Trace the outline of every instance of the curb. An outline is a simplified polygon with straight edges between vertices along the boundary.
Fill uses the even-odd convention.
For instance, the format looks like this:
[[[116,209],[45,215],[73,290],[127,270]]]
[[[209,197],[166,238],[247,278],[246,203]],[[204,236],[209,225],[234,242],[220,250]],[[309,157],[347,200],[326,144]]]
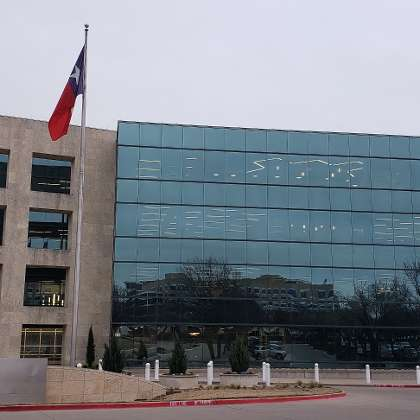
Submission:
[[[373,388],[377,387],[381,388],[420,388],[420,385],[412,384],[361,384],[363,383],[357,384],[349,384],[337,383],[333,384],[333,383],[329,384],[331,383],[326,384],[324,383],[322,384],[326,386],[337,387],[356,387]]]
[[[304,396],[294,396],[255,398],[222,399],[204,400],[165,401],[111,403],[85,403],[63,404],[40,404],[22,405],[0,406],[0,412],[44,411],[78,410],[99,409],[117,409],[140,408],[161,408],[184,407],[213,406],[225,405],[254,404],[281,403],[302,401],[332,399],[346,396],[346,392],[340,392],[336,393]]]

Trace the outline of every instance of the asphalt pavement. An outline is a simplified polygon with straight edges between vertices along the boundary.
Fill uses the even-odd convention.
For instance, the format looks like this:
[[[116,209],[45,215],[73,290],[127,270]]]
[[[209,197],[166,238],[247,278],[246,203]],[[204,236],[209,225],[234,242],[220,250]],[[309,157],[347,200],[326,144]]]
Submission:
[[[220,406],[126,409],[91,410],[69,411],[48,411],[42,412],[0,413],[0,420],[140,420],[144,419],[163,420],[214,420],[222,418],[233,420],[253,420],[257,419],[268,420],[407,420],[415,420],[420,419],[420,389],[345,387],[342,389],[347,393],[347,397],[330,400],[308,401],[302,402]]]

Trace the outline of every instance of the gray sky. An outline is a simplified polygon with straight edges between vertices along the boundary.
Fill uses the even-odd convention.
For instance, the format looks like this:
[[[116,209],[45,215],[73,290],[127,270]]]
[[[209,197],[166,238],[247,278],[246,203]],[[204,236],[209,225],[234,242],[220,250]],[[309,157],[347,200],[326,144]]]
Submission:
[[[420,135],[420,0],[77,0],[10,0],[2,2],[0,32],[2,60],[0,67],[0,114],[48,120],[83,44],[83,23],[90,23],[88,70],[88,126],[116,129],[117,119],[145,121],[292,129],[398,133]],[[79,124],[81,102],[79,97],[72,123]]]

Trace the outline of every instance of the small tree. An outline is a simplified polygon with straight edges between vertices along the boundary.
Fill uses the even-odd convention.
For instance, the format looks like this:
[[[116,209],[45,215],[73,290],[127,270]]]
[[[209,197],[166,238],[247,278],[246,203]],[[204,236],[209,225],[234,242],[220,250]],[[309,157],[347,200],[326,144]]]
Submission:
[[[92,368],[95,360],[96,355],[95,354],[95,348],[94,337],[93,333],[92,326],[90,326],[86,351],[86,365],[88,368]]]
[[[110,371],[120,373],[122,372],[124,365],[124,361],[116,338],[113,335],[111,338],[110,346],[105,345],[105,349],[103,359],[103,370]]]
[[[245,338],[238,336],[234,341],[229,359],[232,371],[238,373],[242,373],[247,371],[250,365],[249,358],[248,347]]]
[[[137,354],[138,361],[139,360],[144,361],[147,359],[148,355],[147,349],[143,341],[144,340],[140,340],[138,349]]]
[[[169,362],[169,366],[170,374],[185,374],[187,367],[187,360],[185,352],[183,347],[181,343],[177,340]]]

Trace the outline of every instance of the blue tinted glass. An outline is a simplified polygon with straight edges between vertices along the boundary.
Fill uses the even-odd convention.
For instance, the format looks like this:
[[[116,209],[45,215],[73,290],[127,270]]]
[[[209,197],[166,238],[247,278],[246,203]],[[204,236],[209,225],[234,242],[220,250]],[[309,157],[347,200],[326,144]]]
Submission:
[[[155,181],[140,181],[138,186],[139,190],[139,201],[145,203],[160,203],[161,200],[160,195],[160,183]]]
[[[352,267],[353,265],[352,260],[353,262],[352,255],[352,245],[343,245],[336,244],[332,245],[332,262],[333,266],[340,267]]]
[[[351,208],[350,190],[348,189],[342,189],[334,188],[336,189],[331,188],[330,191],[331,209],[338,210],[350,210]]]
[[[126,282],[138,282],[137,273],[136,269],[137,265],[136,263],[114,263],[114,283],[124,288]]]
[[[371,190],[353,189],[355,190],[351,190],[351,200],[352,210],[363,211],[370,211],[371,209]]]
[[[201,262],[203,261],[203,240],[187,240],[182,240],[181,258],[184,263]]]
[[[351,212],[331,212],[331,227],[332,241],[335,242],[349,243],[351,241],[352,235]]]
[[[205,128],[204,130],[205,146],[206,149],[219,149],[221,150],[225,149],[225,139],[224,128]]]
[[[394,267],[394,247],[390,246],[382,246],[376,245],[375,247],[374,245],[374,250],[375,268],[389,268],[393,269]]]
[[[225,179],[225,156],[224,152],[214,151],[205,151],[205,180],[208,181],[223,182]]]
[[[310,214],[310,240],[317,242],[331,242],[331,228],[330,213],[325,211],[312,211],[308,214]]]
[[[312,186],[323,186],[328,187],[330,184],[329,178],[330,174],[330,166],[328,162],[328,157],[324,156],[309,156],[307,162],[307,166],[309,178],[309,184]]]
[[[263,240],[267,238],[267,209],[248,208],[246,212],[247,214],[247,240],[253,240],[257,239]]]
[[[267,207],[267,187],[264,185],[246,185],[246,207]]]
[[[203,184],[199,183],[188,182],[183,184],[182,193],[182,200],[183,204],[202,204],[203,202]]]
[[[369,156],[370,149],[369,136],[367,135],[349,135],[349,141],[350,155],[353,156]]]
[[[308,135],[308,152],[314,154],[327,155],[328,153],[328,134],[326,133],[307,133]]]
[[[332,155],[342,155],[346,156],[349,155],[349,136],[346,134],[336,134],[332,133],[334,134],[329,134],[329,154]]]
[[[373,246],[369,245],[353,245],[353,266],[361,268],[372,268],[374,264],[373,255]]]
[[[310,244],[306,243],[289,243],[289,257],[291,265],[304,266],[310,266]],[[295,279],[297,277],[291,277]]]
[[[289,199],[288,195],[289,191],[289,188],[287,187],[268,186],[268,205],[271,207],[280,207],[287,208],[289,204]],[[419,201],[420,203],[420,198]]]
[[[412,192],[412,201],[413,211],[416,212],[420,212],[420,192]]]
[[[138,162],[138,169],[139,177],[145,179],[159,179],[161,176],[161,170],[162,166],[161,162],[162,158],[162,149],[148,148],[140,148],[140,158]]]
[[[309,241],[309,212],[304,210],[289,210],[290,239],[294,241]]]
[[[420,159],[420,137],[411,137],[410,140],[410,157],[414,159]]]
[[[227,128],[225,132],[225,145],[227,150],[245,150],[245,130],[243,129]]]
[[[289,185],[308,185],[309,180],[308,171],[308,163],[309,159],[304,156],[295,155],[291,155],[289,162]]]
[[[182,150],[170,149],[162,149],[162,178],[170,180],[182,180]]]
[[[184,126],[186,127],[183,127],[183,146],[186,148],[192,148],[199,149],[203,148],[204,144],[204,129],[201,127]]]
[[[246,210],[238,208],[226,208],[226,225],[225,230],[226,238],[231,239],[246,239]]]
[[[138,205],[137,222],[137,232],[136,232],[138,236],[144,236],[148,237],[153,236],[159,236],[159,227],[161,215],[160,209],[161,210],[159,205],[153,205],[147,204],[145,205]]]
[[[265,130],[261,130],[247,129],[246,132],[246,150],[249,151],[259,151],[264,152],[267,150],[266,143],[266,132]]]
[[[116,204],[116,235],[121,236],[136,236],[136,232],[137,222],[136,224],[137,216],[137,204]]]
[[[246,241],[226,241],[226,259],[228,264],[246,264]]]
[[[139,146],[139,123],[130,123],[120,122],[118,126],[118,144],[127,145],[132,145]]]
[[[251,153],[246,153],[246,181],[250,183],[258,183],[267,184],[267,163],[265,154]]]
[[[185,206],[181,209],[182,215],[182,237],[191,237],[202,238],[204,230],[203,223],[204,223],[203,218],[204,213],[203,208],[196,206],[193,207]]]
[[[140,146],[149,146],[160,147],[162,144],[162,126],[158,124],[149,124],[145,123],[140,125]]]
[[[267,151],[270,152],[283,153],[287,153],[287,149],[288,133],[285,131],[276,131],[271,130],[267,131]]]
[[[392,186],[392,188],[397,189],[411,189],[411,184],[410,161],[408,160],[396,159],[392,159],[391,162]]]
[[[181,194],[182,188],[183,183],[173,182],[162,182],[161,185],[161,197],[162,203],[181,203],[182,198]]]
[[[354,243],[368,243],[368,244],[372,243],[372,217],[370,213],[353,212],[352,215],[353,240]]]
[[[327,188],[315,188],[315,187],[309,189],[309,208],[314,209],[330,209],[330,190]]]
[[[312,133],[300,132],[296,132],[290,131],[288,139],[288,153],[296,153],[305,154],[309,153],[309,144],[311,137]]]
[[[289,228],[289,210],[272,209],[268,209],[268,240],[282,240],[286,241],[290,239]]]
[[[348,298],[353,296],[354,290],[354,279],[353,270],[349,269],[333,269],[334,282],[334,286],[336,293],[339,298]]]
[[[409,137],[397,136],[390,136],[390,156],[393,157],[409,158],[411,157],[410,152],[410,139]]]
[[[256,242],[246,241],[247,255],[247,264],[268,264],[268,244],[265,242]]]
[[[183,152],[183,180],[190,180],[199,181],[203,180],[204,172],[204,162],[203,151],[185,150]]]
[[[274,264],[283,265],[288,265],[289,263],[289,245],[288,243],[276,242],[270,242],[269,245],[269,264],[274,265]]]
[[[379,211],[384,212],[391,211],[391,191],[387,190],[372,190],[372,210],[375,211]]]
[[[225,261],[226,259],[226,254],[225,247],[226,243],[225,241],[205,240],[203,241],[204,245],[204,249],[203,256],[204,260],[210,259],[215,259],[221,262]]]
[[[312,243],[310,248],[311,256],[311,266],[332,266],[332,252],[330,244],[318,244]]]
[[[119,146],[118,149],[118,155],[117,176],[121,178],[138,178],[139,162],[139,149],[130,147],[123,147]]]
[[[182,241],[178,239],[160,239],[159,244],[160,250],[159,261],[164,262],[179,262],[181,259],[181,251]]]
[[[136,180],[126,180],[120,179],[122,180],[117,180],[117,201],[128,202],[136,202],[138,198],[137,193],[138,185],[138,181]]]
[[[204,233],[205,237],[223,239],[225,236],[225,209],[217,207],[205,207],[204,210]]]
[[[225,179],[227,182],[238,183],[245,182],[245,154],[237,152],[224,152],[225,170]]]
[[[181,237],[183,233],[188,236],[188,232],[182,232],[183,227],[183,216],[182,212],[183,208],[178,206],[168,206],[166,205],[161,207],[160,212],[160,236],[169,237]],[[145,207],[143,212],[142,229],[144,233],[144,236],[159,236],[153,232],[158,220],[156,213],[153,208]]]
[[[392,200],[392,211],[395,212],[412,212],[411,193],[410,191],[393,191],[391,192]]]
[[[138,256],[137,253],[137,238],[115,238],[115,260],[120,261],[136,261]]]
[[[381,157],[389,157],[389,136],[375,135],[371,135],[370,138],[370,156]]]
[[[226,184],[225,187],[225,195],[226,205],[231,206],[244,206],[245,204],[245,185],[236,185]]]
[[[182,147],[182,126],[164,125],[162,127],[162,146],[165,147]]]
[[[410,161],[413,189],[417,189],[416,190],[420,189],[420,160],[413,160],[411,161]]]
[[[308,207],[308,190],[307,188],[297,187],[289,187],[289,206],[292,208],[303,208],[303,209]]]
[[[412,265],[414,261],[415,263],[416,258],[415,253],[415,249],[412,247],[404,246],[400,247],[399,246],[395,247],[395,267],[398,269],[403,269],[407,265]]]
[[[372,213],[373,223],[373,242],[381,244],[393,244],[393,234],[392,215],[388,214],[376,213]]]
[[[393,223],[394,245],[414,245],[413,224],[413,216],[409,214],[393,214]]]
[[[267,170],[268,184],[277,184],[288,185],[288,172],[289,162],[287,156],[281,155],[268,155],[265,163]]]
[[[214,183],[205,183],[204,186],[204,201],[205,205],[224,206],[225,204],[225,189],[226,185]]]
[[[351,188],[364,187],[366,188],[371,187],[371,175],[370,162],[369,158],[350,158],[350,167],[349,171],[350,179]]]
[[[357,164],[358,160],[350,157],[350,162],[348,157],[343,157],[329,156],[330,175],[329,179],[331,187],[344,187],[349,188],[352,170],[359,167],[359,164]]]

